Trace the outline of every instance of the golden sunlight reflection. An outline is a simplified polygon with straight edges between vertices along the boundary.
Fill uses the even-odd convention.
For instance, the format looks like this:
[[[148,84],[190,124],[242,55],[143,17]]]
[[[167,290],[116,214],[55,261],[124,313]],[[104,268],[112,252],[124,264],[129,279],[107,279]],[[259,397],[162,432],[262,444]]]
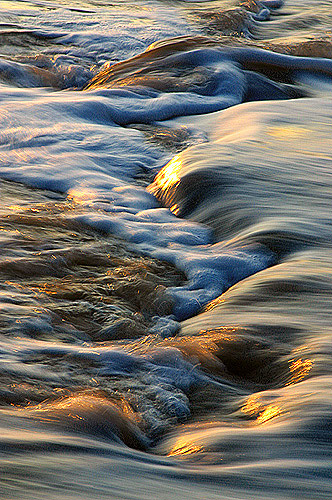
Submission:
[[[174,446],[167,456],[182,456],[189,455],[202,451],[203,447],[192,443],[188,442],[188,440],[184,438],[179,438]]]
[[[8,210],[15,211],[25,210],[23,209],[25,208],[19,205],[10,205],[9,207],[8,205]]]
[[[292,385],[297,383],[301,381],[305,378],[307,377],[313,366],[313,361],[309,359],[304,359],[300,358],[296,360],[291,360],[289,369],[290,369],[291,376],[291,380],[286,384],[288,385]]]
[[[246,403],[242,406],[241,411],[247,415],[251,417],[256,418],[256,423],[261,424],[266,422],[282,414],[282,410],[279,406],[275,404],[271,404],[266,406],[259,401],[259,395],[254,394],[247,399]]]
[[[215,308],[224,302],[225,302],[223,295],[221,295],[215,299],[211,301],[205,306],[204,310],[205,312],[213,310]]]
[[[274,405],[268,405],[264,411],[259,415],[257,419],[257,423],[261,423],[260,424],[272,419],[281,414],[281,410],[278,406]]]
[[[74,285],[74,282],[70,276],[68,277],[67,277],[65,283],[62,279],[60,282],[47,282],[40,284],[42,285],[34,284],[31,285],[31,289],[38,293],[44,293],[44,294],[52,296],[52,295],[56,296],[60,294],[60,295],[64,293],[68,290],[69,290],[70,280],[72,280]]]
[[[77,405],[77,401],[73,400],[70,398],[66,398],[53,402],[44,402],[34,407],[29,408],[30,411],[36,412],[36,415],[38,415],[38,420],[45,422],[50,422],[50,423],[58,421],[61,417],[61,412],[65,413],[68,418],[78,420],[84,420],[84,417],[78,414],[77,410],[75,407],[75,402]],[[23,407],[20,411],[26,411]]]
[[[180,155],[176,155],[160,172],[156,177],[153,183],[147,189],[150,193],[154,194],[161,190],[165,192],[170,188],[176,185],[180,182],[179,173],[182,166],[182,163]],[[179,210],[178,206],[175,204],[170,207],[171,211],[176,215]]]
[[[90,418],[89,411],[95,412],[96,407],[102,408],[105,415],[107,411],[119,412],[125,415],[133,421],[137,420],[136,416],[130,404],[123,397],[105,400],[101,395],[93,395],[85,393],[80,393],[67,396],[55,401],[45,401],[35,406],[28,408],[29,411],[33,413],[36,418],[41,421],[54,422],[60,421],[64,418],[79,420],[86,420]],[[26,411],[26,408],[22,408],[21,411]]]
[[[68,199],[73,201],[75,203],[79,204],[83,204],[88,201],[93,199],[97,196],[94,190],[87,188],[73,188],[68,191]]]
[[[250,416],[255,416],[259,412],[261,408],[261,404],[258,400],[258,395],[254,395],[249,397],[244,405],[242,406],[241,411],[246,414]]]
[[[304,137],[306,135],[311,132],[313,132],[308,129],[306,129],[302,127],[297,127],[293,125],[282,125],[284,126],[279,126],[269,127],[267,131],[267,133],[271,136],[281,140],[288,139],[295,139]]]

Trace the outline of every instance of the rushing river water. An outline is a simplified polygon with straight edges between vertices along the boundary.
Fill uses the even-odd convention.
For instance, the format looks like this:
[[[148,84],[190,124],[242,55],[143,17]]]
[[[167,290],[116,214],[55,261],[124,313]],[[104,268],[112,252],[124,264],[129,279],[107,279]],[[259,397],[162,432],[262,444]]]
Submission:
[[[0,287],[0,498],[6,500],[127,500],[332,499],[332,135],[332,0],[217,0],[213,1],[157,0],[30,0],[0,1]]]

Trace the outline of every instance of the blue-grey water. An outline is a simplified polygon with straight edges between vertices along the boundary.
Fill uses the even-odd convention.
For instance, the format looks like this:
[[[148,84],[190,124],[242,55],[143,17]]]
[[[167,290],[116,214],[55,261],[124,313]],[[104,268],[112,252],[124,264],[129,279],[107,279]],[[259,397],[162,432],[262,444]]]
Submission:
[[[6,500],[144,500],[271,500],[327,500],[332,498],[332,136],[332,17],[330,0],[228,0],[202,1],[168,0],[30,0],[0,1],[0,498]]]

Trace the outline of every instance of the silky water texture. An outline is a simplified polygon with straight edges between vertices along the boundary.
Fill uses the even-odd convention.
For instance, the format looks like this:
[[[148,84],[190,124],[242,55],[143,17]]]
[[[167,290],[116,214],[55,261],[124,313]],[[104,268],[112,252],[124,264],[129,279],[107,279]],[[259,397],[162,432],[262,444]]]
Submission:
[[[332,499],[331,442],[332,418],[332,22],[331,1],[259,0],[184,1],[178,0],[89,0],[0,1],[0,498],[6,500],[144,500],[250,500]]]

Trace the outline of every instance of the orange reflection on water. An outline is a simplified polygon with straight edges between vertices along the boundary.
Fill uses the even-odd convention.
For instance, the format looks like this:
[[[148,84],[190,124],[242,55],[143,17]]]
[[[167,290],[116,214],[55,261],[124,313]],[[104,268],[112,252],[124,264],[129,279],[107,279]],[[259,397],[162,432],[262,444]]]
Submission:
[[[257,417],[257,423],[261,423],[260,424],[272,419],[281,414],[281,409],[276,405],[268,405],[264,411]]]
[[[176,155],[160,172],[156,177],[153,183],[147,189],[150,193],[155,194],[160,193],[160,191],[165,192],[180,182],[179,173],[182,167],[182,163],[180,155]],[[179,210],[177,205],[173,204],[170,208],[172,212],[176,215]]]
[[[226,301],[225,300],[225,299],[222,295],[211,301],[205,306],[204,310],[205,312],[213,310],[215,308],[219,305]]]
[[[23,207],[19,205],[10,205],[9,207],[8,205],[8,210],[17,211],[23,210],[27,208],[25,207]]]
[[[192,443],[188,442],[188,440],[183,438],[180,438],[172,449],[168,454],[167,456],[179,456],[190,455],[198,452],[202,450],[202,446],[196,445]]]
[[[280,415],[281,415],[282,411],[280,407],[275,404],[271,404],[266,406],[259,401],[259,395],[254,395],[249,397],[245,404],[241,409],[242,412],[251,416],[255,417],[258,424],[264,423]]]
[[[57,295],[60,293],[58,292],[63,293],[65,290],[65,286],[63,282],[57,283],[58,282],[53,283],[49,282],[45,282],[40,285],[36,284],[35,284],[31,287],[38,293],[44,293],[48,295]]]
[[[304,379],[309,373],[311,370],[313,366],[313,361],[309,359],[304,359],[300,358],[297,360],[291,360],[289,370],[290,368],[291,376],[291,380],[286,384],[288,385],[292,385],[297,383]]]
[[[246,414],[251,415],[249,416],[255,415],[258,413],[261,407],[261,403],[258,400],[258,396],[256,395],[252,395],[254,396],[249,397],[245,404],[242,406],[241,411]]]

